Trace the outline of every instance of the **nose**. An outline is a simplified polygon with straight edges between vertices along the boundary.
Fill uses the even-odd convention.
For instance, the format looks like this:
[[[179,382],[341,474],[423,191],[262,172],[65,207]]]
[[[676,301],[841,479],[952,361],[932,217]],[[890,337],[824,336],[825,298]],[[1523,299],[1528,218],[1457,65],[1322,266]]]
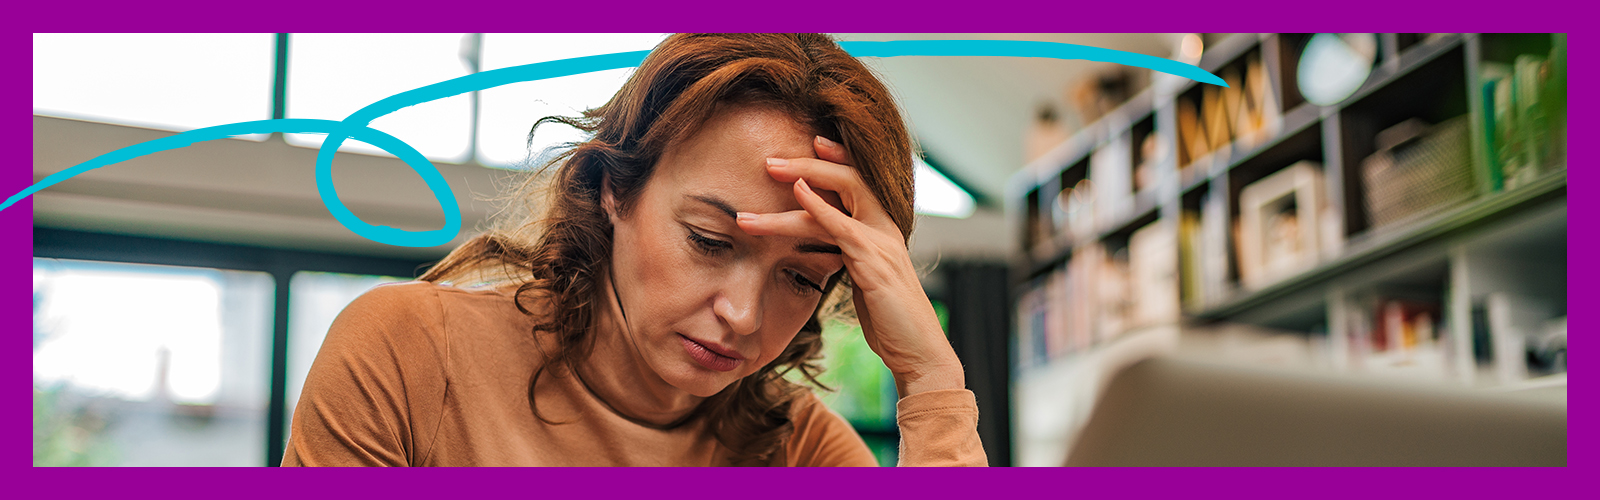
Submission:
[[[747,286],[727,286],[714,300],[713,307],[714,313],[738,335],[751,335],[760,328],[762,320],[762,294],[759,280],[746,279]]]

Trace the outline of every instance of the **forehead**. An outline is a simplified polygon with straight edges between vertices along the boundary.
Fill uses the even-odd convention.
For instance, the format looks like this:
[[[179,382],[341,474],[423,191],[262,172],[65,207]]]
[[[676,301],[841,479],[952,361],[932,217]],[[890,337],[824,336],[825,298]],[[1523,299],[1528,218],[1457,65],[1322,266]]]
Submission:
[[[814,157],[811,132],[783,112],[765,106],[721,106],[694,134],[668,148],[657,165],[656,176],[680,193],[712,193],[730,202],[740,210],[771,213],[799,209],[789,184],[777,182],[766,173],[766,158]]]

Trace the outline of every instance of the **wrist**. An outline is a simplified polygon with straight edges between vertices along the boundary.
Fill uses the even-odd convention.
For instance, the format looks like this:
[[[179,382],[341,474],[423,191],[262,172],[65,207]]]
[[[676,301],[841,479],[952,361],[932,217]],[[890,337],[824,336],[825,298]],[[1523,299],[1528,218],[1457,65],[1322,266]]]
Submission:
[[[961,365],[957,363],[952,365],[946,365],[894,374],[897,389],[900,398],[931,391],[955,389],[965,389],[965,378]]]

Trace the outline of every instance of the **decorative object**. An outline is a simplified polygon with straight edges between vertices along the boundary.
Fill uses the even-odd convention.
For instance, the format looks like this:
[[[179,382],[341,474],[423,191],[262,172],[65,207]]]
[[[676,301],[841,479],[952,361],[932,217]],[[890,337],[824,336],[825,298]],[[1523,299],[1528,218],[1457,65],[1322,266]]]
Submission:
[[[1246,288],[1259,289],[1286,277],[1313,267],[1318,261],[1320,250],[1318,222],[1323,212],[1323,181],[1320,165],[1314,162],[1302,161],[1247,186],[1240,193],[1241,222],[1238,253],[1241,281]]]

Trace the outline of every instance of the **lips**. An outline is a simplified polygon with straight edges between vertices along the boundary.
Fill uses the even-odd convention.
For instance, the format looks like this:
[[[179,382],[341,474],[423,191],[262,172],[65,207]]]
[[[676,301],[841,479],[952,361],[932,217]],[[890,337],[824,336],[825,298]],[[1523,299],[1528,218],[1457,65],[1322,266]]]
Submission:
[[[731,371],[739,366],[744,359],[736,353],[723,347],[712,344],[698,342],[679,333],[680,340],[690,357],[706,368],[721,372]]]

